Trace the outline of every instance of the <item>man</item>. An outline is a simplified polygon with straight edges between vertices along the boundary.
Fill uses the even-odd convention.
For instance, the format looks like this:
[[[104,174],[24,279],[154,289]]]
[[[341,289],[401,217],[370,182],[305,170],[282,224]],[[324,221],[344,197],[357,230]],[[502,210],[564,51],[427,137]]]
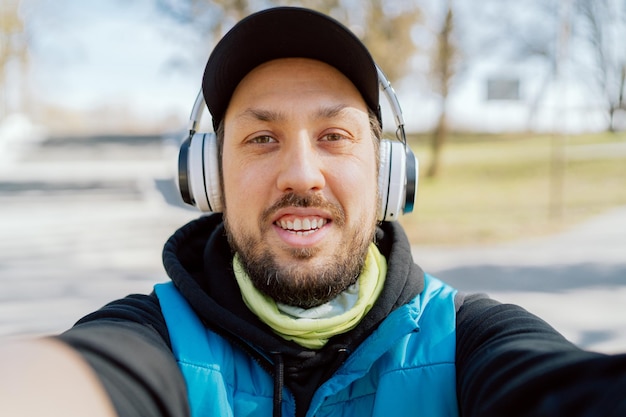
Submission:
[[[340,24],[320,14],[304,9],[280,8],[261,12],[241,21],[216,47],[208,61],[202,88],[217,134],[220,213],[203,217],[179,229],[164,246],[164,264],[173,284],[158,285],[152,295],[129,295],[82,319],[75,327],[56,338],[27,348],[37,351],[16,363],[17,371],[37,368],[41,373],[67,371],[91,415],[151,416],[250,415],[320,416],[411,415],[439,416],[586,415],[625,415],[626,356],[608,356],[579,350],[544,322],[516,306],[500,304],[482,295],[466,296],[421,271],[411,258],[409,243],[399,224],[379,220],[381,133],[377,68],[363,45]],[[46,385],[40,377],[29,380],[34,399],[54,388],[55,395],[72,395],[57,386],[72,384],[60,375],[64,384]],[[53,405],[67,416],[74,404]]]

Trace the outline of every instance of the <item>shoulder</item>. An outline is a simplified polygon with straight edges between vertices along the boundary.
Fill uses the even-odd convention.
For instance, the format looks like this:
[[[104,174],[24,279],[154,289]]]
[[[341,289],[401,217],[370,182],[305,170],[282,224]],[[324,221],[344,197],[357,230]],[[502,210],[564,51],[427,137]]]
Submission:
[[[513,304],[500,303],[483,294],[459,294],[457,298],[457,361],[462,365],[467,361],[482,357],[483,353],[491,351],[496,348],[505,352],[512,346],[518,348],[523,345],[549,344],[551,349],[570,349],[575,347],[550,325],[539,317],[529,312],[520,306]]]
[[[455,301],[457,312],[457,327],[460,339],[466,338],[473,339],[495,335],[502,331],[523,331],[532,334],[539,334],[543,337],[550,335],[564,341],[563,337],[551,326],[543,320],[520,306],[513,304],[502,303],[483,294],[466,294],[458,293]]]
[[[168,331],[161,313],[158,299],[152,295],[132,295],[108,304],[99,310],[84,317],[73,327],[56,338],[75,349],[87,362],[99,378],[120,415],[188,415],[185,384],[171,350]]]
[[[152,293],[148,295],[138,294],[133,294],[121,299],[108,303],[100,309],[87,315],[79,320],[74,327],[78,327],[90,323],[93,325],[102,325],[113,322],[118,323],[125,323],[129,324],[133,323],[148,327],[157,332],[169,347],[169,333],[162,314],[159,301],[155,294]]]

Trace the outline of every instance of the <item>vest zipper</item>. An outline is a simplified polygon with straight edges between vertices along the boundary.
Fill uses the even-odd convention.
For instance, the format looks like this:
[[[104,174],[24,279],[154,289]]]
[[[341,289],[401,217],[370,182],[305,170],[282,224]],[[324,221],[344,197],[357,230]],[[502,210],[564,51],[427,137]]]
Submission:
[[[248,353],[253,360],[273,378],[274,384],[273,413],[273,417],[282,417],[282,395],[284,384],[284,363],[282,354],[279,352],[271,352],[272,360],[252,346],[228,332],[218,327],[213,327],[203,319],[201,320],[206,328],[216,332],[236,346]]]
[[[273,408],[273,417],[282,417],[282,392],[284,384],[284,364],[282,355],[278,352],[273,353],[274,361],[274,385]]]

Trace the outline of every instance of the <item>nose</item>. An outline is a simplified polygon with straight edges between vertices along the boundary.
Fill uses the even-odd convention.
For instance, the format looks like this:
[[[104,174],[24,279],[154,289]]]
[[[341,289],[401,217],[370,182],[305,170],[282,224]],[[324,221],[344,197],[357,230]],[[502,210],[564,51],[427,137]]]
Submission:
[[[281,192],[292,192],[300,194],[304,194],[313,191],[319,191],[325,187],[325,180],[322,161],[313,141],[310,140],[307,135],[303,134],[293,140],[287,142],[284,146],[281,152],[280,169],[277,181],[277,186]]]

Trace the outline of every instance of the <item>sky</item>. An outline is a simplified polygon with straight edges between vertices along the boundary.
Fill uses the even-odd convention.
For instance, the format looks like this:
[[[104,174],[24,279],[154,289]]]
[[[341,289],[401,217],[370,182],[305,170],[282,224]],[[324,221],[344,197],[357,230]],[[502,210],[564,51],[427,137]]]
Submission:
[[[83,110],[108,105],[130,109],[134,113],[156,117],[189,112],[198,91],[205,58],[193,57],[197,45],[186,48],[185,39],[191,37],[151,8],[152,1],[91,0],[87,2],[75,0],[22,0],[22,13],[29,26],[31,40],[30,83],[31,92],[37,101],[60,104],[71,109]]]

